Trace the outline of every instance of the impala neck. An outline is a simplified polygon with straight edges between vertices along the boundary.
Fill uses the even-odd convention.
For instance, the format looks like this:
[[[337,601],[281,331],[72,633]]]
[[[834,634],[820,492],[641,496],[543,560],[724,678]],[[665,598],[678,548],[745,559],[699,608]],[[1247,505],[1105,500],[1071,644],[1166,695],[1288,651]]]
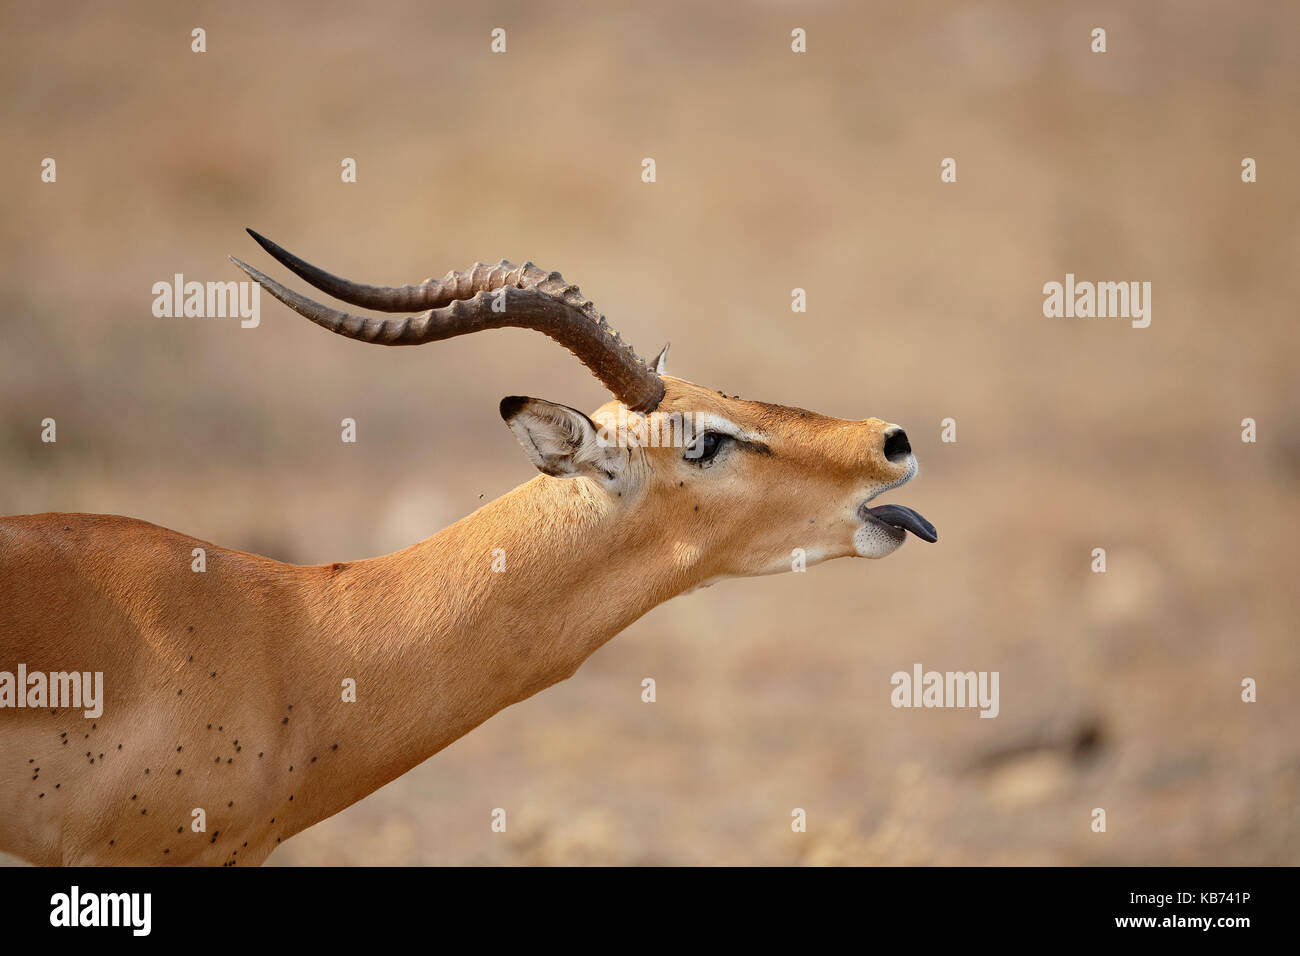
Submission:
[[[321,632],[306,635],[290,652],[298,659],[287,669],[336,688],[343,677],[357,679],[357,704],[321,708],[327,726],[321,733],[339,737],[350,747],[333,779],[345,788],[314,809],[326,815],[358,799],[427,758],[500,710],[570,676],[596,649],[654,606],[700,583],[703,570],[684,558],[664,528],[636,524],[637,508],[614,508],[607,495],[586,480],[538,477],[417,545],[391,555],[350,564],[323,567]]]

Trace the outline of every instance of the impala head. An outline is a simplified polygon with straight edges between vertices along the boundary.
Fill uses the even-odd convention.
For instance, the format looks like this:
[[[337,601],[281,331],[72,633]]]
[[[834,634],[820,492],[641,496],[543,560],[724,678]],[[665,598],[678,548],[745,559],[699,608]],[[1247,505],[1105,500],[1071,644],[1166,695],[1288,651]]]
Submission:
[[[702,569],[706,578],[788,571],[796,548],[808,564],[840,556],[883,557],[900,547],[908,531],[930,542],[937,539],[933,527],[915,511],[897,504],[870,505],[874,498],[907,482],[918,468],[904,429],[879,419],[841,420],[796,408],[739,399],[665,374],[665,350],[649,365],[621,340],[575,286],[528,263],[483,265],[411,286],[384,288],[356,284],[319,270],[250,230],[250,234],[277,260],[316,287],[349,304],[385,311],[426,310],[397,320],[347,314],[308,300],[235,258],[234,262],[283,303],[331,331],[363,341],[392,345],[415,345],[490,328],[523,327],[536,329],[567,346],[616,396],[590,416],[570,407],[533,398],[507,397],[500,412],[538,469],[553,479],[579,481],[613,514],[671,541],[676,560]]]

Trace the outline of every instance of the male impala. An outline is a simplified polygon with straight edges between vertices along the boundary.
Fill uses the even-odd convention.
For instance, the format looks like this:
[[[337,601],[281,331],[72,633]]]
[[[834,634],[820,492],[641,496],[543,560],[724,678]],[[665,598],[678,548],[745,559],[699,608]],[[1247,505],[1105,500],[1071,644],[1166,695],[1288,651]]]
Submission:
[[[541,474],[428,539],[382,558],[300,567],[216,546],[136,519],[82,514],[43,514],[0,519],[0,850],[40,864],[259,864],[283,840],[350,805],[420,763],[500,710],[568,677],[602,644],[662,601],[725,577],[769,574],[790,568],[797,548],[809,563],[842,556],[883,557],[901,546],[907,531],[933,542],[934,528],[910,508],[867,503],[917,473],[904,430],[877,419],[849,421],[733,397],[663,374],[663,356],[649,368],[560,275],[502,261],[400,289],[359,285],[329,275],[252,232],[268,253],[308,283],[352,305],[392,312],[425,309],[401,320],[358,317],[307,300],[238,260],[234,261],[281,302],[331,331],[366,342],[411,346],[493,327],[531,327],[567,346],[616,396],[593,416],[536,398],[506,397],[500,412]],[[17,671],[103,673],[102,715],[91,719]],[[192,570],[194,548],[206,549],[206,571]],[[646,434],[680,436],[681,441],[635,441]]]

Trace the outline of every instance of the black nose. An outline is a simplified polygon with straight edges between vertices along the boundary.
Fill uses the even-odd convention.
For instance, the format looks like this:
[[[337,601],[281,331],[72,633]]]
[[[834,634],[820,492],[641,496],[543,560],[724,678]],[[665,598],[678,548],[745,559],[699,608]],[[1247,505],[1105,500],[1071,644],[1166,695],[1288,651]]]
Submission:
[[[912,450],[905,432],[902,428],[897,428],[886,437],[883,450],[887,460],[891,462],[897,462],[904,459],[911,454]]]

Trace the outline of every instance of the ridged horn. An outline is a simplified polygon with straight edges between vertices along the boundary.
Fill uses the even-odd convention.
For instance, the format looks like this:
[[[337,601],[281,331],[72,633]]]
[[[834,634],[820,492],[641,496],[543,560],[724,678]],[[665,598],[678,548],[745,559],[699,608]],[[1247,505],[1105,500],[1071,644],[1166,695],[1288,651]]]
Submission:
[[[574,285],[567,284],[558,272],[546,272],[528,261],[518,267],[504,259],[493,267],[478,262],[469,270],[449,272],[443,279],[400,287],[376,287],[349,282],[307,263],[250,229],[249,233],[272,256],[303,279],[332,296],[350,304],[387,311],[399,311],[424,306],[425,312],[400,318],[377,318],[342,312],[307,299],[232,256],[232,261],[282,303],[330,331],[361,341],[387,345],[417,345],[489,329],[509,327],[535,329],[565,346],[596,375],[615,397],[634,411],[648,412],[657,407],[665,391],[659,376],[626,344]]]

